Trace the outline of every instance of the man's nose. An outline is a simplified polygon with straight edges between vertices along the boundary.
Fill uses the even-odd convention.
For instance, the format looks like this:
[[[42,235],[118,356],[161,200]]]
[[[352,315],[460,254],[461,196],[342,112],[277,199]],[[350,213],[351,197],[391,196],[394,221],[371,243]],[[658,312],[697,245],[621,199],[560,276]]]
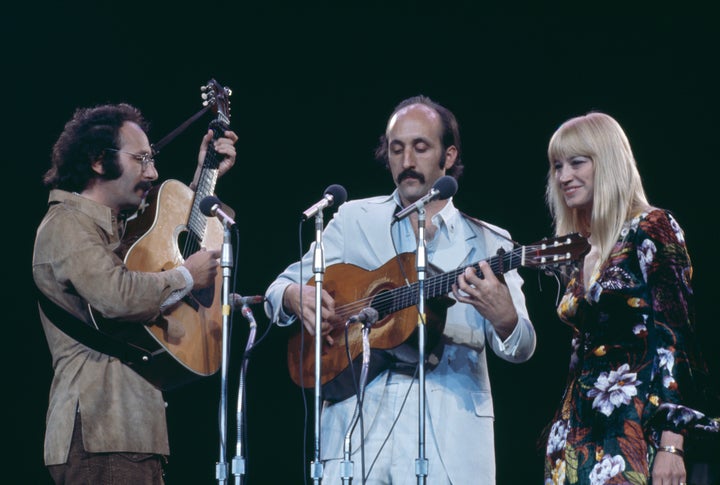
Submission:
[[[152,163],[148,165],[143,174],[145,177],[153,181],[157,180],[159,176],[157,169],[154,163]]]
[[[406,168],[414,167],[415,165],[415,156],[412,150],[413,149],[406,149],[403,153],[403,167]]]

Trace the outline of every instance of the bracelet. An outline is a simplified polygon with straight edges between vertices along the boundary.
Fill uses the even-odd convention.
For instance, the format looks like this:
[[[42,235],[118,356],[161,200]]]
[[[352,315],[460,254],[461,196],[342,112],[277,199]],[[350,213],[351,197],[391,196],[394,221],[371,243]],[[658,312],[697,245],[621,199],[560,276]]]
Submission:
[[[659,446],[657,451],[663,451],[669,453],[674,454],[682,458],[684,458],[684,451],[681,449],[677,448],[674,446]]]

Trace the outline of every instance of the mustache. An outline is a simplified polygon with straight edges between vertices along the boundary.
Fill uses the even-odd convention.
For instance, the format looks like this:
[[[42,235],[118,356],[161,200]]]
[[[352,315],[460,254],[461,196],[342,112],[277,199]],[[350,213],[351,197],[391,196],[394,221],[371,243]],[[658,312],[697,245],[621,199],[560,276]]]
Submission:
[[[153,186],[154,185],[150,182],[144,181],[146,182],[141,182],[136,185],[136,190],[140,189],[144,191],[145,192],[149,191]]]
[[[408,178],[413,178],[417,179],[421,183],[425,183],[425,179],[424,175],[411,169],[406,169],[398,175],[397,180],[398,185],[404,180]]]

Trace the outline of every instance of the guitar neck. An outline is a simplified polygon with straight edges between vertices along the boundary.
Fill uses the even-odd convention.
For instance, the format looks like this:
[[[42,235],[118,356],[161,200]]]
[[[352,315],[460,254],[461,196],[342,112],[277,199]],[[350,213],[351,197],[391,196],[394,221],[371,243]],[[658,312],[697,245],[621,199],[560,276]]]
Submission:
[[[419,281],[408,285],[396,288],[382,294],[372,302],[372,307],[377,310],[381,318],[410,306],[415,305],[419,302]],[[424,294],[426,299],[446,295],[452,291],[452,286],[457,280],[458,276],[470,267],[479,275],[478,262],[448,272],[432,276],[425,280]],[[525,246],[520,246],[509,252],[505,252],[491,257],[485,260],[497,276],[523,265],[525,250]]]
[[[474,269],[476,275],[481,274],[477,262],[476,263],[428,278],[426,281],[426,296],[430,298],[446,294],[452,290],[452,286],[457,280],[458,276],[464,272],[469,267]],[[509,271],[522,266],[524,257],[525,246],[521,246],[509,252],[504,252],[486,259],[486,261],[495,275],[501,275]]]
[[[184,258],[195,252],[201,247],[203,236],[205,232],[207,221],[207,217],[202,214],[199,206],[201,201],[208,196],[214,195],[215,188],[218,176],[218,170],[222,157],[215,151],[212,142],[208,146],[201,170],[195,194],[187,225],[189,233],[189,237],[193,240],[186,246]],[[215,119],[209,126],[213,131],[213,141],[223,136],[225,130],[228,130],[227,125]]]

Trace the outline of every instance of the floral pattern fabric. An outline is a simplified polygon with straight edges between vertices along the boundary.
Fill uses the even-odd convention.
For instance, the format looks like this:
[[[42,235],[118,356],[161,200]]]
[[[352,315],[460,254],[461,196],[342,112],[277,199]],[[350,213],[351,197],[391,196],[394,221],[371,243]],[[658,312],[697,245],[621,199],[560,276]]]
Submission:
[[[569,377],[562,403],[550,427],[545,453],[545,485],[580,484],[584,485],[647,484],[660,433],[665,429],[684,434],[692,427],[718,432],[718,422],[693,409],[695,390],[691,377],[700,362],[693,336],[693,294],[691,285],[692,267],[681,228],[669,212],[655,208],[627,222],[607,261],[591,276],[588,290],[584,289],[582,271],[578,271],[570,281],[558,309],[558,316],[573,329]]]

